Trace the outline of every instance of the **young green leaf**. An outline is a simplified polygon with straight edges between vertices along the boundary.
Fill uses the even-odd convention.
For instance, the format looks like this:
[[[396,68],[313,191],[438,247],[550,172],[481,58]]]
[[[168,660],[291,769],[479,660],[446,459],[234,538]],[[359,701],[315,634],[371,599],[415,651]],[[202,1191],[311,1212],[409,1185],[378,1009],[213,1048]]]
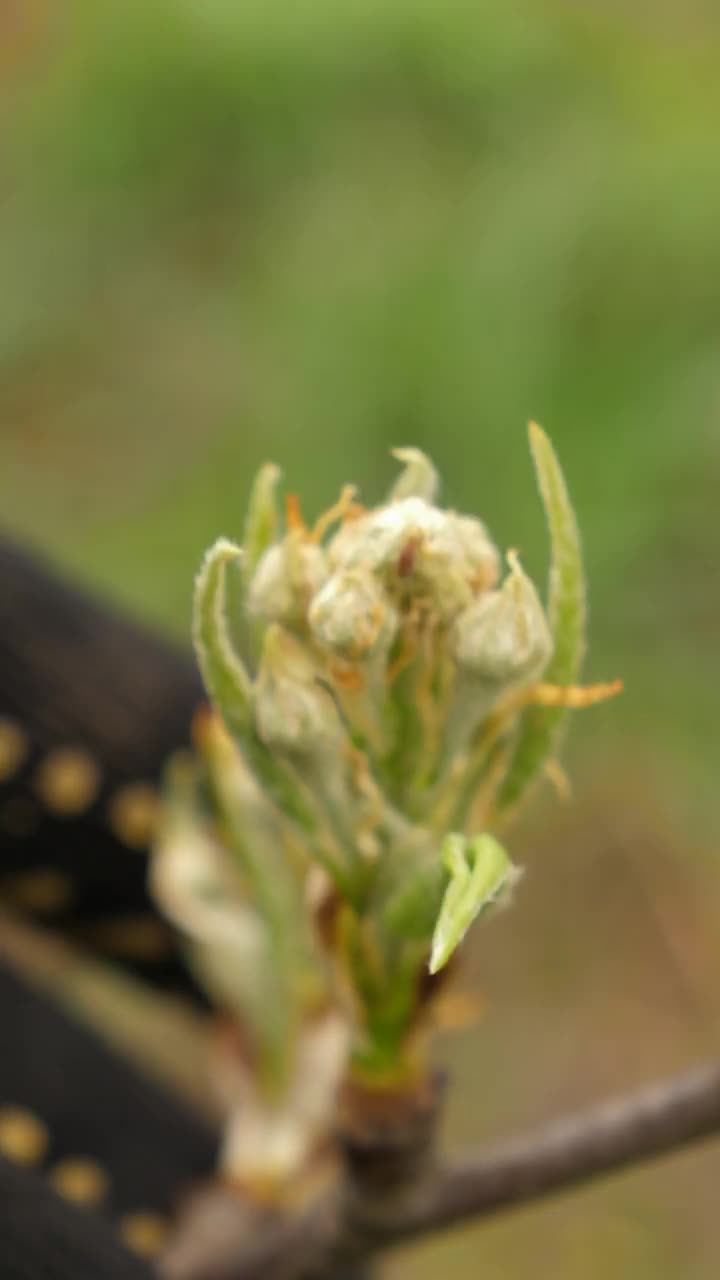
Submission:
[[[220,712],[230,728],[244,735],[250,722],[250,680],[243,664],[233,645],[228,624],[226,596],[226,581],[227,565],[240,561],[243,549],[222,537],[208,551],[196,581],[194,599],[193,640],[204,683],[209,696]]]
[[[478,914],[489,907],[503,892],[514,884],[519,875],[504,849],[492,835],[485,833],[470,840],[457,833],[451,833],[444,842],[442,856],[445,867],[450,877],[433,937],[430,970],[431,974],[438,972],[448,961]]]
[[[548,615],[553,641],[553,656],[543,675],[544,682],[564,686],[576,683],[585,649],[586,593],[580,536],[574,511],[557,456],[547,435],[536,423],[531,422],[529,429],[530,445],[551,538],[551,562],[548,605]],[[498,798],[497,811],[502,812],[516,804],[558,742],[559,731],[566,712],[565,707],[530,707],[524,714],[513,756]]]

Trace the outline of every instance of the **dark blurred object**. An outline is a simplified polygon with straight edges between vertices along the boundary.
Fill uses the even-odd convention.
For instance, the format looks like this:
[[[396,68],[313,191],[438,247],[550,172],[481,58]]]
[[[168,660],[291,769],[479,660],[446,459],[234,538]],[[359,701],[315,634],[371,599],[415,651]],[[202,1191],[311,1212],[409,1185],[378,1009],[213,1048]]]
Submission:
[[[88,1160],[98,1167],[103,1181],[102,1194],[90,1195],[88,1202],[115,1216],[141,1212],[170,1213],[183,1190],[212,1172],[215,1156],[215,1136],[207,1125],[186,1106],[111,1050],[95,1033],[65,1013],[54,1002],[6,964],[0,962],[0,1018],[2,1022],[2,1054],[0,1058],[0,1154],[8,1154],[14,1149],[13,1134],[19,1133],[19,1154],[33,1164],[57,1171],[67,1161]],[[15,1116],[32,1116],[31,1124],[12,1125]]]
[[[174,933],[154,907],[146,888],[146,857],[158,806],[157,786],[167,756],[186,742],[202,690],[192,661],[159,638],[56,577],[43,563],[6,539],[0,542],[0,896],[12,909],[166,987],[200,998],[184,965]],[[0,1015],[4,1045],[0,1060],[0,1277],[4,1280],[140,1280],[153,1274],[132,1253],[154,1256],[163,1250],[187,1192],[211,1178],[216,1162],[217,1134],[198,1116],[131,1065],[4,962],[0,966]]]
[[[0,898],[15,910],[160,985],[197,997],[174,935],[154,907],[146,888],[147,849],[158,810],[157,786],[167,754],[188,740],[189,726],[202,692],[191,660],[154,635],[56,577],[47,566],[6,538],[0,541]],[[152,1272],[132,1253],[159,1252],[183,1191],[210,1176],[215,1164],[216,1137],[204,1121],[122,1058],[13,969],[0,964],[0,1275],[11,1280],[141,1279]]]
[[[161,1250],[185,1191],[211,1174],[215,1161],[216,1136],[197,1115],[107,1047],[95,1034],[68,1016],[9,967],[0,964],[0,1011],[4,1049],[0,1058],[0,1277],[38,1280],[129,1279],[151,1275],[131,1253],[153,1255]]]
[[[158,813],[158,783],[167,755],[188,741],[192,716],[204,696],[192,659],[158,636],[55,575],[51,568],[7,538],[0,539],[0,900],[160,986],[200,997],[186,969],[174,934],[156,910],[146,888],[146,853]]]
[[[4,1280],[152,1280],[154,1273],[151,1267],[125,1249],[105,1224],[85,1211],[65,1204],[33,1173],[0,1158],[0,1273]]]

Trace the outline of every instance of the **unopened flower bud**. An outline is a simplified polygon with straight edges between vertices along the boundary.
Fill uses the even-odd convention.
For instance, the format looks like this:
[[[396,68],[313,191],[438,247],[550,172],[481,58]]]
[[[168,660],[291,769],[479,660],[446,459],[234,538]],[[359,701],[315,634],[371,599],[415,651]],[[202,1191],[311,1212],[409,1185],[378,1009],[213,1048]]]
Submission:
[[[445,514],[420,497],[411,496],[393,502],[346,523],[330,544],[329,559],[332,567],[349,569],[360,568],[375,572],[395,569],[401,562],[401,558],[410,542],[418,542],[431,533],[441,530]]]
[[[265,635],[260,669],[255,689],[254,704],[256,723],[260,736],[268,747],[293,755],[322,754],[328,747],[337,744],[342,734],[342,725],[331,695],[319,680],[316,667],[300,643],[280,625],[271,625]]]
[[[461,668],[489,682],[500,684],[512,682],[539,674],[551,656],[552,641],[547,621],[535,587],[521,568],[516,555],[509,553],[511,571],[500,590],[485,593],[459,615],[455,625],[453,641],[454,655]]]
[[[422,539],[415,556],[415,573],[419,589],[430,598],[441,621],[449,624],[481,590],[486,590],[496,583],[498,570],[498,553],[481,521],[449,511],[442,513],[443,521]]]
[[[499,574],[500,559],[498,551],[491,539],[483,522],[474,517],[462,515],[450,510],[447,514],[448,526],[462,554],[464,565],[464,571],[470,584],[475,591],[485,590],[494,587],[497,582]]]
[[[250,586],[248,602],[250,613],[269,622],[280,622],[290,626],[298,624],[304,620],[309,602],[322,585],[327,575],[326,557],[322,548],[291,533],[284,541],[271,547],[262,555]]]
[[[341,658],[352,661],[362,660],[375,651],[388,649],[397,630],[397,612],[387,598],[379,581],[368,572],[357,569],[334,573],[313,600],[309,613],[309,623],[314,637],[321,646]]]
[[[404,447],[392,450],[394,457],[405,464],[404,469],[394,484],[390,492],[389,499],[392,503],[410,496],[420,497],[431,503],[435,499],[438,486],[438,474],[432,462],[422,451],[414,447]]]
[[[428,601],[441,622],[448,623],[482,590],[489,589],[497,579],[498,554],[483,524],[478,520],[434,507],[421,496],[397,498],[389,504],[347,523],[329,546],[329,561],[334,568],[359,569],[381,576],[387,591],[405,597],[414,595]]]

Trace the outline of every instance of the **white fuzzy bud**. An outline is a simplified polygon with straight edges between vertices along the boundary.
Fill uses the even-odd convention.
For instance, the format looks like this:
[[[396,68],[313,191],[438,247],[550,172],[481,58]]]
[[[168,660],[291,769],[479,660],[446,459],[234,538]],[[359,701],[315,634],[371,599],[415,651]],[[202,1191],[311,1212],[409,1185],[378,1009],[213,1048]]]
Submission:
[[[457,550],[456,554],[462,557],[465,572],[474,590],[485,590],[495,586],[499,576],[500,559],[498,551],[491,539],[485,526],[479,519],[449,511],[447,515],[448,526],[451,531]]]
[[[365,570],[381,577],[387,590],[404,596],[415,595],[428,601],[442,622],[449,622],[479,593],[495,584],[498,570],[498,554],[483,524],[478,520],[433,506],[421,497],[409,496],[347,523],[329,546],[329,560],[334,569]]]
[[[395,569],[410,539],[420,540],[441,529],[445,517],[443,512],[432,506],[422,498],[411,496],[371,511],[346,523],[330,544],[328,555],[332,568],[360,568],[376,572]]]
[[[312,602],[308,619],[314,638],[321,647],[346,660],[355,661],[366,658],[374,651],[387,651],[397,630],[397,612],[387,598],[378,580],[369,573],[358,569],[337,572],[330,577]]]
[[[488,536],[484,525],[478,520],[449,511],[440,513],[443,517],[442,523],[421,539],[415,555],[414,572],[419,591],[430,598],[441,620],[448,624],[482,590],[486,590],[497,581],[498,553]]]
[[[271,625],[265,635],[261,664],[254,695],[255,718],[259,734],[268,747],[293,755],[318,755],[338,743],[342,735],[342,726],[331,695],[318,679],[317,669],[299,642],[287,631],[278,625]]]
[[[510,553],[511,572],[500,590],[485,593],[460,614],[456,621],[453,636],[454,655],[461,668],[494,684],[510,683],[539,674],[551,656],[552,641],[548,624],[535,587],[522,570],[516,556]]]
[[[284,541],[269,548],[261,557],[249,588],[248,606],[251,614],[268,622],[279,622],[289,625],[297,625],[304,619],[310,600],[322,585],[327,575],[327,565],[324,549],[291,533]]]

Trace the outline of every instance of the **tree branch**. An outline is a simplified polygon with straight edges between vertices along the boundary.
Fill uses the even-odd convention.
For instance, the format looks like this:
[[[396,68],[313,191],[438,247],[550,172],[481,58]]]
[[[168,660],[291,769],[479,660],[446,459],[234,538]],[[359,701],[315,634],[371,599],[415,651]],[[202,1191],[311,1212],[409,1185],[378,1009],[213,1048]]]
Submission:
[[[558,1191],[720,1134],[720,1064],[712,1064],[577,1113],[527,1135],[497,1144],[441,1169],[407,1199],[380,1198],[370,1204],[346,1193],[330,1196],[293,1220],[267,1222],[249,1239],[242,1211],[226,1189],[204,1204],[199,1221],[191,1215],[165,1262],[165,1276],[180,1280],[295,1280],[299,1277],[330,1277],[339,1266],[351,1264],[382,1250],[499,1211],[532,1202]],[[196,1249],[191,1263],[188,1247],[204,1217],[212,1225],[215,1250],[206,1230],[203,1251]]]
[[[383,1247],[414,1238],[503,1209],[527,1203],[601,1175],[633,1165],[720,1133],[720,1064],[711,1064],[569,1116],[526,1136],[511,1140],[447,1167],[412,1204],[386,1221],[373,1223],[373,1247]]]

